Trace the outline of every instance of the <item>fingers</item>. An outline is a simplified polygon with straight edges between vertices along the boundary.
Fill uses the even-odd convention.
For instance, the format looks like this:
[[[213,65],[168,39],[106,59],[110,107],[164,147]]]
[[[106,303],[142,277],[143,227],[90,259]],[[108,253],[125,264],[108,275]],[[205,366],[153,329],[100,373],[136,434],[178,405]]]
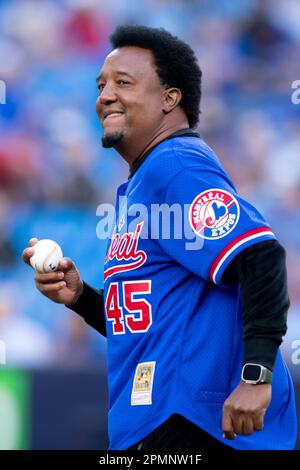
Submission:
[[[69,258],[65,257],[61,259],[58,264],[57,270],[64,272],[66,272],[72,269],[76,269],[74,264],[72,260]]]
[[[246,413],[242,413],[233,417],[232,416],[233,430],[236,435],[244,434],[242,435],[250,435],[254,433],[255,427],[254,423],[253,416],[250,415]]]
[[[23,260],[26,264],[30,265],[30,261],[29,261],[31,256],[32,256],[34,252],[33,248],[27,248],[23,250],[22,256]]]
[[[63,259],[59,261],[57,271],[48,273],[40,273],[36,272],[35,277],[35,281],[37,289],[41,291],[43,294],[47,295],[51,293],[61,289],[61,288],[66,287],[67,274],[71,268],[76,269],[74,264],[71,259],[67,258],[63,258]]]
[[[249,435],[253,434],[254,430],[254,425],[252,416],[251,416],[246,413],[242,413],[235,415],[232,419],[234,433],[237,435],[243,434],[245,435]]]
[[[33,247],[38,241],[38,239],[34,237],[35,238],[31,238],[29,241],[29,247]]]
[[[237,414],[232,416],[233,429],[235,434],[243,434],[244,424],[244,416],[241,414]]]
[[[259,431],[263,430],[264,426],[264,414],[266,413],[262,413],[257,415],[256,414],[253,418],[253,421],[254,429],[258,431]]]
[[[57,272],[45,273],[36,273],[35,278],[36,283],[43,284],[53,283],[58,282],[64,279],[65,274],[64,273],[60,271],[55,271]]]
[[[64,281],[60,282],[48,284],[40,283],[41,282],[36,282],[36,285],[39,291],[43,294],[47,296],[52,293],[58,292],[60,290],[66,287],[66,282]]]
[[[233,424],[230,412],[229,411],[225,406],[223,412],[222,424],[223,434],[223,438],[231,440],[235,439],[236,435],[233,428]]]
[[[38,241],[38,239],[36,238],[31,238],[29,241],[29,247],[23,250],[22,257],[24,262],[30,266],[30,259],[32,255],[33,257],[34,251],[34,246]]]
[[[242,432],[237,434],[252,435],[254,431],[254,427],[253,418],[247,415],[245,415],[242,419]]]
[[[223,420],[222,424],[223,432],[223,438],[231,440],[236,438],[236,436],[241,434],[246,435],[251,435],[254,431],[258,431],[262,430],[264,426],[263,419],[263,414],[255,415],[249,414],[246,412],[241,412],[231,413],[228,409],[227,412],[224,408],[223,415]]]
[[[236,433],[235,433],[232,431],[228,432],[230,431],[224,431],[223,434],[223,438],[225,439],[232,440],[236,439]]]

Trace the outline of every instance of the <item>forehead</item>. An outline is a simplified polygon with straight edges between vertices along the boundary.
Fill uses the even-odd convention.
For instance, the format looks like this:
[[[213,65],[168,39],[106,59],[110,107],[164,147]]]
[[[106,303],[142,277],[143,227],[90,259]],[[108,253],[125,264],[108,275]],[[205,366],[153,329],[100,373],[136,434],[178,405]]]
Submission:
[[[152,52],[149,50],[137,47],[129,46],[113,50],[106,58],[100,72],[100,76],[102,77],[108,74],[113,73],[124,72],[129,74],[136,78],[144,78],[149,76],[153,79],[153,75],[157,75],[155,69],[154,58]]]

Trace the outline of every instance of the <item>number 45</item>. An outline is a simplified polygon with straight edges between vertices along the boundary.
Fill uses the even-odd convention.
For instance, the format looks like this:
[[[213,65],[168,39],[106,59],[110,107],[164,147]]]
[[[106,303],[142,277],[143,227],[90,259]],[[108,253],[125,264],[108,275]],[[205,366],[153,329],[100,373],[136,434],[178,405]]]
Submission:
[[[105,307],[107,319],[112,322],[113,334],[126,334],[124,322],[131,333],[138,333],[147,332],[152,324],[152,311],[151,304],[144,298],[134,299],[134,295],[141,294],[151,294],[151,280],[144,281],[122,282],[123,302],[124,306],[129,313],[126,313],[124,320],[123,308],[120,306],[119,295],[119,283],[110,283],[110,284],[106,298]]]

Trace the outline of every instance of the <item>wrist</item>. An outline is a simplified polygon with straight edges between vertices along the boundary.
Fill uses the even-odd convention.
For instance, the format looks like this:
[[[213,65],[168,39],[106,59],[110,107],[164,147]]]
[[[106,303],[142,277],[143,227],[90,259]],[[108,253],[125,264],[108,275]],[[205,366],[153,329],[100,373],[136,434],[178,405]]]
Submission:
[[[83,293],[84,287],[84,283],[81,279],[80,281],[80,284],[75,294],[72,302],[66,305],[67,307],[74,306],[79,300]]]

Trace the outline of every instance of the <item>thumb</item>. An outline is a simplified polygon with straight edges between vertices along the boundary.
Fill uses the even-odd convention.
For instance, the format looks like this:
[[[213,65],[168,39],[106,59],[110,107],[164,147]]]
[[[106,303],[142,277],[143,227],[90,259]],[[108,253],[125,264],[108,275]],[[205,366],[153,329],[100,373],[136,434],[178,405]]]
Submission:
[[[69,258],[64,257],[59,261],[57,270],[64,271],[62,272],[67,272],[73,269],[77,270],[76,269],[75,265],[71,259]]]

